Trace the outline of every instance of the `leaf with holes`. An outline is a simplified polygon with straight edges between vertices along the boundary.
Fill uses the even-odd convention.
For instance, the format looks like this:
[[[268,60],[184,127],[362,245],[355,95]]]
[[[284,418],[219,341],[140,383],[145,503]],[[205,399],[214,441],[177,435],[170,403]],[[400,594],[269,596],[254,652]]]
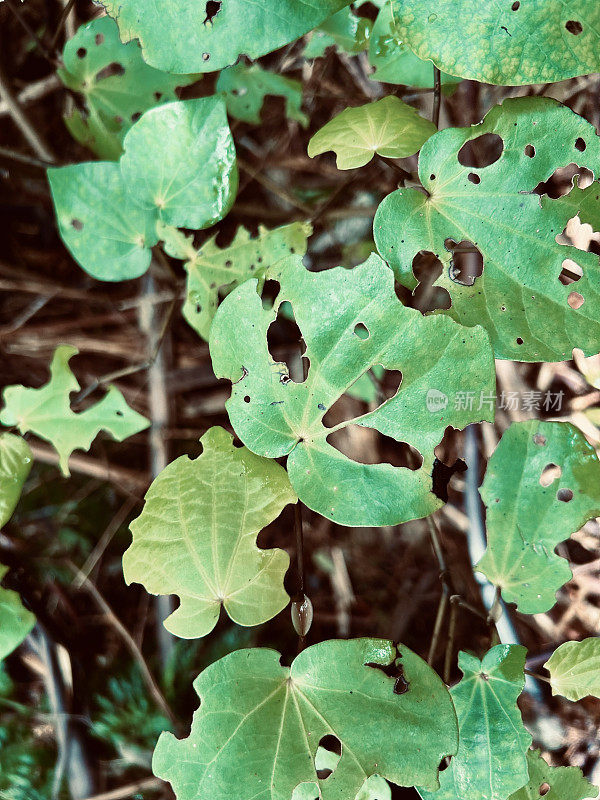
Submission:
[[[33,457],[30,447],[22,437],[9,433],[2,433],[0,437],[0,528],[2,528],[11,517],[20,498],[22,489],[32,467]]]
[[[141,210],[127,190],[118,164],[110,162],[88,162],[47,170],[60,234],[71,255],[87,273],[98,280],[119,281],[138,277],[147,271],[151,259],[151,249],[158,241],[155,229],[157,216],[156,211]]]
[[[258,237],[254,237],[243,227],[239,228],[231,244],[224,248],[218,248],[215,235],[197,249],[193,245],[192,240],[181,232],[159,224],[158,232],[164,243],[166,252],[173,257],[185,260],[184,268],[187,273],[186,299],[183,308],[183,315],[192,328],[204,339],[208,339],[210,327],[219,303],[219,296],[227,293],[251,277],[261,278],[267,269],[274,268],[281,262],[306,253],[307,240],[313,230],[311,224],[297,222],[270,230],[259,225]]]
[[[71,411],[69,395],[81,387],[68,366],[69,360],[78,352],[77,348],[63,344],[56,349],[50,367],[50,381],[39,389],[15,385],[5,388],[3,394],[5,405],[0,414],[0,423],[9,426],[17,426],[21,433],[31,432],[51,442],[58,452],[60,466],[64,475],[69,475],[68,458],[75,449],[88,450],[93,440],[101,430],[109,431],[118,442],[150,426],[148,420],[129,407],[120,391],[112,385],[103,400],[79,413]]]
[[[436,793],[419,789],[421,797],[426,800],[504,800],[528,781],[527,750],[531,743],[531,736],[524,727],[516,701],[524,686],[524,670],[526,649],[518,645],[498,645],[491,648],[481,660],[465,652],[459,652],[459,666],[465,676],[450,691],[458,717],[459,731],[459,751],[440,776],[440,789]]]
[[[76,140],[87,146],[103,159],[117,160],[121,154],[123,138],[133,123],[148,109],[160,103],[176,99],[175,88],[189,83],[194,79],[187,76],[173,76],[150,67],[143,60],[138,42],[122,44],[116,23],[106,15],[79,27],[73,38],[66,43],[63,53],[63,65],[56,72],[67,87],[83,96],[86,107],[85,114],[76,108],[64,121]]]
[[[235,148],[228,123],[224,101],[220,96],[209,97],[166,104],[150,110],[130,129],[124,140],[124,153],[120,162],[123,179],[135,202],[148,213],[157,210],[160,221],[174,226],[201,229],[211,226],[226,215],[234,201],[238,183]]]
[[[383,778],[376,773],[366,778],[357,795],[353,800],[392,800],[391,789],[390,784]],[[291,800],[321,800],[318,784],[311,782],[298,784],[295,788]],[[315,760],[315,766],[318,772],[320,769],[319,762],[319,758],[322,748],[318,748]]]
[[[561,695],[572,701],[577,701],[589,695],[600,699],[600,638],[592,637],[579,641],[570,641],[563,644],[558,647],[544,666],[550,673],[550,681],[554,695]]]
[[[217,800],[263,798],[267,800],[289,800],[299,784],[317,784],[321,799],[355,798],[367,778],[376,774],[402,787],[420,783],[436,789],[440,759],[457,751],[456,720],[449,693],[437,674],[409,649],[381,639],[331,640],[311,646],[298,655],[290,668],[281,665],[279,652],[265,649],[238,650],[207,667],[193,684],[202,702],[194,717],[189,738],[179,741],[170,733],[162,733],[153,756],[154,773],[172,784],[178,800],[195,800],[201,796]],[[332,774],[322,780],[316,772],[315,755],[322,738],[335,736],[341,746],[341,758]],[[404,678],[400,694],[397,675]]]
[[[351,8],[344,8],[324,21],[311,35],[303,54],[305,58],[310,59],[323,56],[328,47],[333,46],[339,51],[351,54],[357,54],[365,49],[369,40],[371,25],[371,21],[354,13]]]
[[[326,517],[342,525],[389,525],[426,516],[442,504],[432,491],[433,452],[448,425],[461,429],[474,420],[493,419],[493,410],[455,401],[468,386],[493,394],[495,383],[493,360],[487,336],[482,329],[467,329],[444,317],[423,317],[418,311],[403,306],[395,296],[393,274],[374,253],[367,262],[350,270],[341,267],[317,273],[308,272],[299,260],[283,262],[265,275],[281,284],[274,308],[264,308],[254,280],[246,281],[225,299],[214,318],[210,336],[210,349],[215,375],[232,381],[232,395],[226,405],[235,432],[254,453],[273,458],[288,456],[287,468],[293,488],[304,503]],[[344,456],[327,438],[352,423],[372,429],[419,450],[423,457],[420,468],[396,467],[386,464],[361,464]],[[403,372],[398,393],[372,412],[330,428],[322,421],[326,413],[356,380],[374,365]],[[267,345],[268,330],[284,300],[289,302],[307,348],[305,355],[311,364],[305,381],[298,383],[290,379],[287,364],[274,361]],[[430,403],[432,391],[446,402]]]
[[[555,548],[588,520],[600,515],[600,462],[594,449],[579,430],[569,423],[528,421],[513,423],[505,433],[488,463],[486,475],[480,492],[487,509],[487,550],[476,568],[501,590],[506,602],[515,602],[522,613],[539,613],[549,610],[554,604],[557,590],[572,577],[568,562],[554,552]]]
[[[308,117],[301,111],[302,95],[302,82],[264,69],[258,64],[246,65],[241,63],[222,70],[217,80],[216,91],[224,93],[228,114],[247,123],[260,124],[260,114],[266,95],[280,96],[285,98],[285,112],[288,118],[298,121],[305,128],[308,123]]]
[[[20,597],[16,592],[0,587],[0,661],[9,655],[14,649],[20,645],[35,624],[35,618],[33,614],[23,607]],[[8,571],[8,567],[0,564],[0,582]]]
[[[440,69],[465,78],[498,85],[518,85],[553,82],[600,71],[600,5],[586,0],[524,0],[483,3],[478,0],[437,0],[434,6],[427,0],[391,0],[398,34],[420,58],[432,60]]]
[[[310,139],[308,147],[308,155],[312,158],[329,150],[335,151],[337,157],[336,162],[338,169],[350,169],[363,166],[369,162],[376,153],[384,157],[393,158],[401,158],[413,155],[436,130],[435,126],[429,121],[420,116],[416,110],[394,96],[387,96],[380,100],[361,106],[347,108],[331,120]]]
[[[283,586],[283,579],[289,564],[289,556],[281,549],[263,550],[256,545],[257,534],[280,514],[285,505],[297,501],[284,469],[273,461],[256,456],[246,449],[234,447],[231,434],[216,426],[202,436],[203,453],[194,461],[183,455],[165,468],[154,481],[147,493],[142,513],[131,525],[133,542],[122,558],[126,583],[139,582],[152,594],[178,594],[182,603],[165,622],[165,627],[177,636],[193,638],[207,635],[216,625],[222,605],[233,621],[245,626],[257,625],[273,617],[285,607],[289,600]]]
[[[541,795],[547,800],[587,800],[598,796],[598,789],[584,778],[580,769],[573,767],[552,767],[543,759],[539,750],[529,750],[527,755],[529,782],[509,798],[509,800],[539,800]]]
[[[151,5],[144,0],[102,0],[107,12],[116,19],[123,42],[136,38],[140,40],[145,60],[156,68],[175,73],[208,72],[219,70],[236,62],[240,54],[256,59],[299,38],[339,10],[351,3],[347,0],[264,0],[258,4],[255,0],[156,0]]]
[[[518,97],[493,108],[479,125],[464,129],[450,128],[435,134],[424,145],[419,156],[419,176],[425,192],[412,188],[400,189],[385,197],[375,216],[374,234],[377,247],[403,285],[413,290],[418,283],[413,272],[413,260],[420,251],[430,251],[440,259],[444,270],[435,284],[447,290],[453,307],[442,311],[468,326],[479,324],[488,330],[497,357],[523,361],[562,360],[570,358],[573,347],[597,354],[600,340],[600,274],[598,256],[557,243],[570,218],[580,212],[581,220],[600,230],[599,183],[556,200],[533,191],[556,170],[573,162],[596,169],[600,156],[600,140],[592,125],[552,99]],[[484,269],[478,278],[460,276],[453,251],[459,242],[480,252]],[[584,270],[576,291],[562,282],[563,260],[571,258]],[[488,166],[463,166],[474,163],[477,144],[487,147]]]
[[[404,44],[397,34],[396,22],[392,13],[391,1],[383,3],[373,26],[369,42],[369,61],[376,71],[371,75],[371,79],[386,83],[407,85],[424,88],[432,88],[434,83],[433,64],[428,60],[423,60],[417,57],[408,46]],[[442,73],[442,84],[450,84],[457,83],[461,79]]]

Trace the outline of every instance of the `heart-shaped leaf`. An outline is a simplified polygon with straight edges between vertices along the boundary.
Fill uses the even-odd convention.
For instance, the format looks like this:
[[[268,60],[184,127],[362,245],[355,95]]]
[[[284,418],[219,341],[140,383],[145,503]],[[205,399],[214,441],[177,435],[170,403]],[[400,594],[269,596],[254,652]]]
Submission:
[[[598,789],[583,777],[581,770],[575,767],[552,767],[543,759],[539,750],[529,750],[527,755],[529,782],[514,794],[510,796],[509,800],[538,800],[542,796],[547,800],[585,800],[598,797]]]
[[[580,641],[572,641],[566,642],[558,647],[544,666],[550,673],[550,681],[554,695],[561,695],[572,701],[577,701],[587,696],[593,696],[600,699],[600,638],[591,637]]]
[[[337,156],[336,162],[338,169],[350,169],[363,166],[369,162],[377,152],[381,156],[392,158],[401,158],[413,155],[436,130],[435,126],[429,121],[420,116],[416,110],[394,96],[387,96],[382,99],[362,106],[347,108],[331,120],[310,139],[308,147],[308,154],[311,158],[330,150],[335,151]]]
[[[103,16],[79,27],[74,37],[67,42],[63,51],[63,66],[56,71],[66,86],[83,96],[86,106],[85,114],[76,109],[64,119],[73,137],[104,159],[117,160],[121,154],[123,137],[139,116],[154,105],[176,99],[175,88],[191,82],[189,76],[174,76],[149,67],[143,60],[138,42],[124,44],[120,41],[117,24],[109,17]]]
[[[0,587],[0,661],[20,645],[35,624],[35,618],[33,614],[23,607],[20,597],[16,592]],[[8,567],[0,564],[0,582],[8,571]]]
[[[290,800],[297,784],[317,784],[322,799],[355,798],[367,778],[376,774],[404,787],[420,783],[436,789],[440,759],[457,751],[456,719],[448,691],[433,669],[406,647],[378,639],[324,641],[301,652],[290,668],[282,666],[277,651],[262,649],[239,650],[212,664],[196,680],[194,686],[201,699],[188,739],[178,741],[171,733],[162,733],[154,753],[153,771],[172,784],[178,800],[196,800],[202,796],[216,800],[252,800]],[[315,756],[321,738],[334,735],[341,744],[341,757],[333,773],[323,780],[316,775]],[[393,666],[404,678],[402,694],[395,690],[398,681],[381,670]]]
[[[263,69],[259,64],[247,65],[241,63],[222,70],[217,80],[216,91],[224,93],[228,114],[243,121],[260,125],[260,115],[264,100],[267,95],[273,95],[285,98],[285,112],[288,118],[296,120],[305,127],[308,123],[308,117],[301,111],[302,97],[302,85],[300,81]]]
[[[33,458],[30,447],[22,437],[9,433],[2,433],[0,437],[0,529],[4,526],[12,515],[21,495],[23,485],[28,476],[32,466]]]
[[[494,394],[495,374],[487,336],[482,329],[467,329],[444,317],[424,317],[417,311],[403,306],[396,297],[392,273],[374,253],[367,262],[350,270],[339,268],[313,274],[299,260],[287,260],[265,275],[281,284],[274,308],[264,308],[253,279],[239,286],[222,302],[211,327],[210,348],[215,373],[232,381],[232,394],[226,406],[235,432],[254,453],[273,458],[288,456],[287,467],[292,486],[302,501],[326,517],[344,525],[390,525],[427,515],[442,504],[432,491],[433,452],[448,425],[460,428],[483,418],[493,420],[493,410],[457,402],[458,395],[471,385],[489,396]],[[352,423],[371,428],[420,450],[424,463],[417,469],[380,464],[361,464],[348,458],[327,441],[328,436]],[[357,379],[375,365],[403,372],[399,391],[376,410],[331,428],[322,423],[326,412]],[[267,332],[284,300],[289,302],[307,348],[305,355],[311,364],[305,382],[291,381],[286,364],[275,362],[267,346]],[[440,403],[430,404],[431,392],[439,394]]]
[[[161,472],[147,492],[142,513],[130,526],[134,541],[122,558],[126,583],[139,582],[152,594],[178,594],[181,600],[180,607],[165,621],[165,627],[178,636],[189,638],[203,637],[215,627],[222,605],[234,621],[245,626],[257,625],[271,618],[284,608],[289,599],[283,587],[283,579],[289,563],[289,556],[281,549],[264,550],[257,547],[256,537],[260,530],[277,517],[285,505],[297,501],[284,469],[271,460],[258,457],[246,449],[234,447],[231,435],[216,426],[202,436],[203,453],[193,461],[186,456],[180,457]]]
[[[149,5],[146,0],[103,0],[103,5],[119,26],[122,40],[139,39],[146,62],[159,69],[176,73],[212,72],[235,63],[241,54],[256,59],[297,39],[349,4],[349,0],[265,0],[259,3],[252,0],[155,0]]]
[[[440,776],[440,789],[436,792],[418,789],[424,800],[504,800],[528,781],[527,750],[531,743],[531,736],[524,727],[516,701],[524,686],[525,647],[516,645],[498,645],[491,648],[481,660],[464,652],[459,652],[459,666],[465,676],[450,690],[457,714],[459,726],[459,751]]]
[[[427,0],[392,0],[392,10],[399,36],[421,59],[431,59],[441,69],[464,78],[500,85],[517,85],[552,82],[596,72],[600,69],[600,8],[597,3],[586,0],[521,0],[489,3],[476,0],[439,0],[433,5]]]
[[[193,246],[192,237],[158,223],[158,233],[163,241],[166,252],[174,258],[185,259],[184,269],[187,273],[186,299],[183,308],[183,315],[192,328],[204,339],[208,339],[210,327],[219,302],[219,297],[252,277],[262,278],[265,270],[276,267],[281,261],[306,254],[307,240],[313,229],[309,223],[296,222],[270,230],[259,225],[258,237],[254,237],[243,227],[239,228],[231,244],[224,248],[218,248],[215,235],[197,249]]]
[[[556,200],[533,191],[557,169],[574,162],[595,170],[600,159],[600,140],[591,124],[564,106],[547,98],[516,98],[493,108],[479,125],[464,129],[452,128],[438,132],[425,143],[419,157],[419,176],[425,192],[412,188],[399,189],[386,197],[375,215],[374,234],[378,250],[389,263],[399,281],[412,290],[418,284],[412,269],[414,257],[422,250],[433,252],[444,266],[436,285],[446,288],[453,306],[445,312],[467,326],[480,324],[488,330],[497,357],[523,361],[562,360],[570,358],[574,346],[594,354],[598,352],[600,337],[599,261],[597,255],[566,247],[556,241],[574,215],[600,229],[599,184],[595,182],[583,191],[575,187],[570,194]],[[473,280],[456,275],[453,252],[456,245],[465,242],[480,250],[484,272]],[[494,149],[495,162],[481,167],[463,166],[474,159],[463,147],[485,135],[489,154]],[[563,263],[569,257],[584,271],[575,288],[560,281]]]
[[[600,515],[600,462],[594,449],[579,430],[569,423],[534,421],[514,422],[505,433],[488,463],[486,475],[480,492],[487,509],[486,519],[488,548],[476,568],[501,590],[506,602],[515,602],[522,613],[539,613],[549,610],[554,604],[557,590],[573,576],[567,562],[554,552],[555,548],[588,520]]]
[[[17,426],[21,433],[31,432],[52,443],[60,456],[60,466],[64,475],[69,475],[68,460],[74,449],[88,450],[93,440],[101,430],[107,430],[119,442],[150,426],[148,420],[129,407],[120,391],[112,385],[103,400],[79,413],[71,411],[69,395],[81,387],[68,366],[69,359],[78,352],[77,348],[64,344],[56,349],[50,367],[50,381],[39,389],[15,385],[5,388],[3,394],[5,405],[0,414],[0,423],[9,426]]]

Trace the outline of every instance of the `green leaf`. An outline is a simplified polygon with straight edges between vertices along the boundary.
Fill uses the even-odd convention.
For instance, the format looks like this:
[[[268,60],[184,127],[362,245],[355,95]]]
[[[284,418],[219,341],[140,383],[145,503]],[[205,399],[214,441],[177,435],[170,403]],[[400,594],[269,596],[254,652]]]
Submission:
[[[322,56],[328,47],[335,46],[337,50],[350,54],[356,54],[365,49],[369,40],[371,25],[371,21],[354,13],[351,8],[344,8],[324,21],[311,35],[310,39],[304,50],[304,57],[310,59]]]
[[[269,0],[257,3],[252,0],[228,0],[218,3],[216,10],[207,3],[194,0],[157,0],[150,4],[143,0],[102,0],[107,12],[116,19],[123,42],[138,38],[141,44],[145,60],[154,67],[170,72],[183,73],[215,71],[235,63],[241,54],[256,59],[297,39],[320,24],[331,15],[349,4],[348,0]]]
[[[22,437],[9,433],[2,433],[0,437],[0,529],[4,526],[12,515],[21,495],[22,489],[32,467],[33,457],[28,444]]]
[[[527,759],[526,752],[531,743],[531,736],[524,727],[516,701],[524,686],[524,670],[526,649],[518,645],[498,645],[491,648],[481,660],[464,652],[459,652],[459,666],[465,676],[450,690],[458,718],[459,728],[459,746],[457,755],[451,760],[449,767],[440,774],[441,790],[434,792],[418,789],[424,800],[504,800],[528,781]]]
[[[395,20],[392,13],[391,2],[388,0],[381,8],[373,26],[369,42],[369,61],[376,71],[371,75],[371,79],[386,83],[399,84],[424,88],[433,87],[434,78],[432,62],[420,59],[402,42],[397,33]],[[442,73],[442,84],[455,83],[461,79]]]
[[[21,433],[31,432],[53,444],[60,457],[60,466],[64,475],[69,475],[68,460],[74,449],[88,450],[97,434],[102,430],[109,431],[118,442],[150,426],[148,420],[129,407],[120,391],[112,385],[102,400],[79,413],[74,413],[70,407],[69,395],[81,387],[68,366],[69,359],[78,352],[77,348],[67,345],[61,345],[56,349],[50,367],[50,381],[39,389],[27,388],[21,385],[13,385],[4,389],[3,396],[5,405],[0,415],[0,423],[9,426],[17,426]]]
[[[35,618],[33,614],[23,607],[20,597],[16,592],[0,587],[0,661],[9,655],[14,649],[20,645],[35,624]],[[0,564],[0,582],[8,571],[8,567]]]
[[[518,85],[553,82],[600,71],[600,6],[585,0],[547,0],[483,3],[478,0],[438,0],[433,7],[429,0],[391,0],[398,34],[421,59],[432,59],[440,69],[465,78],[498,85]]]
[[[71,255],[86,272],[98,280],[119,281],[138,277],[147,271],[151,259],[151,249],[158,241],[155,229],[157,215],[155,210],[142,210],[134,201],[122,179],[119,165],[111,162],[90,162],[48,169],[47,173],[55,209],[60,234]]]
[[[413,155],[436,130],[435,126],[429,121],[420,116],[416,110],[394,96],[387,96],[379,100],[362,106],[347,108],[331,120],[310,139],[308,147],[308,154],[311,158],[330,150],[335,151],[337,156],[336,163],[338,169],[350,169],[363,166],[371,160],[375,153],[387,158],[401,158]]]
[[[265,96],[270,95],[285,97],[285,114],[291,119],[297,120],[304,128],[308,123],[308,117],[301,111],[302,95],[302,82],[263,69],[259,64],[247,65],[241,63],[222,70],[217,80],[216,91],[224,93],[227,112],[232,116],[249,123],[260,124],[260,115]]]
[[[203,453],[194,461],[183,455],[165,468],[154,481],[147,493],[142,514],[130,524],[134,541],[122,558],[126,583],[139,582],[152,594],[178,594],[182,603],[164,624],[173,633],[184,638],[196,638],[208,634],[216,625],[222,605],[232,620],[243,626],[259,625],[279,613],[290,601],[283,587],[283,579],[289,564],[289,556],[281,549],[266,550],[256,547],[257,534],[280,514],[285,505],[297,501],[284,469],[271,460],[258,457],[245,448],[235,448],[231,435],[221,428],[213,427],[202,437]]]
[[[205,98],[170,103],[147,111],[127,134],[124,140],[124,153],[120,162],[123,179],[135,202],[148,212],[158,209],[159,219],[172,226],[199,229],[209,227],[224,217],[234,202],[238,181],[235,148],[227,120],[223,98],[214,96]]]
[[[529,782],[509,798],[509,800],[539,800],[541,793],[541,788],[546,784],[544,795],[545,800],[585,800],[598,797],[598,789],[584,778],[580,769],[573,767],[550,767],[542,757],[540,750],[529,750],[527,755]]]
[[[514,422],[505,433],[489,461],[485,478],[480,492],[487,509],[487,529],[488,547],[476,569],[485,574],[492,583],[501,588],[505,601],[516,603],[522,613],[539,613],[549,610],[554,604],[557,590],[573,576],[567,561],[553,552],[557,545],[566,539],[589,519],[600,515],[600,462],[594,449],[579,430],[569,423],[532,421]]]
[[[75,110],[65,120],[70,131],[78,141],[87,146],[103,159],[117,160],[121,154],[123,137],[138,117],[148,109],[160,103],[176,99],[175,88],[191,82],[188,76],[173,76],[150,67],[143,60],[138,42],[121,43],[116,22],[106,15],[79,27],[73,38],[66,43],[63,52],[63,66],[57,70],[57,74],[68,88],[83,95],[86,107],[86,113]]]
[[[493,108],[478,126],[440,130],[425,143],[419,157],[419,176],[426,192],[411,188],[397,190],[383,200],[374,219],[374,237],[378,249],[402,284],[414,290],[418,282],[412,270],[413,259],[421,249],[435,253],[442,263],[444,271],[434,285],[445,287],[452,301],[451,310],[443,311],[467,326],[479,324],[488,330],[497,357],[522,361],[562,360],[570,358],[574,346],[595,355],[600,337],[600,294],[597,288],[600,277],[598,256],[562,245],[555,241],[579,210],[582,221],[600,230],[600,206],[597,181],[584,191],[575,188],[563,198],[539,197],[533,190],[557,169],[573,162],[596,170],[600,155],[600,140],[591,124],[556,101],[545,98],[516,98]],[[458,159],[462,146],[486,133],[500,137],[503,151],[496,162],[484,167],[463,166]],[[452,245],[467,240],[474,244],[483,256],[483,274],[470,285],[453,274]],[[571,257],[584,271],[575,288],[585,302],[580,307],[571,301],[574,287],[560,282],[563,260]]]
[[[195,714],[189,738],[179,741],[170,733],[162,733],[153,756],[154,773],[172,784],[178,800],[209,797],[213,800],[252,800],[289,800],[299,783],[317,784],[322,800],[355,798],[366,779],[375,774],[405,787],[420,783],[435,789],[440,760],[457,749],[456,719],[448,691],[434,671],[409,649],[381,639],[322,641],[299,654],[290,668],[281,666],[279,652],[265,649],[238,650],[210,666],[196,680],[194,686],[202,702]],[[314,759],[321,737],[335,735],[341,744],[341,758],[334,772],[324,780],[318,779]],[[398,662],[409,688],[402,694],[394,693],[395,680],[380,669]]]
[[[212,237],[198,249],[193,246],[192,237],[187,237],[182,233],[159,224],[158,231],[165,244],[165,251],[174,258],[185,259],[184,269],[187,273],[186,299],[183,308],[183,315],[192,328],[204,339],[208,339],[210,327],[219,302],[219,296],[230,291],[249,278],[262,276],[266,269],[275,267],[295,254],[302,255],[306,254],[307,240],[313,230],[311,224],[296,222],[271,230],[260,226],[258,236],[253,238],[244,227],[239,228],[232,243],[223,249],[216,246],[216,236]]]
[[[423,317],[418,311],[404,307],[395,296],[392,273],[374,253],[367,262],[350,270],[341,267],[317,273],[308,272],[299,260],[287,260],[265,275],[279,282],[281,288],[272,309],[264,308],[254,280],[244,282],[223,301],[214,319],[210,337],[210,349],[215,375],[232,380],[232,395],[226,405],[234,429],[243,442],[255,453],[272,458],[288,456],[287,467],[291,483],[301,500],[312,509],[340,524],[353,526],[390,525],[427,515],[442,504],[432,491],[433,452],[448,425],[459,428],[482,418],[493,419],[493,411],[454,407],[454,395],[469,385],[493,393],[495,378],[491,351],[484,331],[460,327],[445,317]],[[418,449],[424,458],[420,468],[413,470],[388,464],[360,464],[348,458],[327,441],[328,436],[352,423],[371,428]],[[330,429],[322,423],[326,412],[354,382],[376,364],[403,372],[399,392],[374,411]],[[299,384],[290,379],[285,363],[275,362],[268,349],[267,331],[283,301],[289,301],[304,341],[310,366],[306,380]],[[450,406],[427,411],[427,396],[430,389],[445,393]]]
[[[591,637],[580,641],[570,641],[563,644],[558,647],[544,666],[550,673],[550,680],[553,694],[563,696],[572,701],[577,701],[587,696],[592,696],[600,698],[600,638]]]

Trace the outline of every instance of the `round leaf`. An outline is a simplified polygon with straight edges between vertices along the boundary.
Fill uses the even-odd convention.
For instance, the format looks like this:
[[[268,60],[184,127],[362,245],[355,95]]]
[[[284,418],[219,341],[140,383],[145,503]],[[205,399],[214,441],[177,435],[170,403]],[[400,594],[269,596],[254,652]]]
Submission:
[[[165,621],[165,627],[173,633],[184,638],[194,638],[208,634],[217,622],[222,604],[233,621],[246,626],[257,625],[273,617],[287,605],[289,599],[283,587],[283,579],[289,563],[289,556],[281,549],[264,550],[257,547],[256,537],[260,530],[277,517],[285,505],[296,500],[284,469],[274,462],[254,455],[245,448],[234,447],[232,436],[221,428],[214,427],[202,437],[203,453],[193,461],[186,456],[180,457],[161,472],[147,492],[142,515],[131,523],[133,542],[122,558],[126,583],[139,582],[152,594],[178,594],[181,600],[180,607]]]
[[[480,324],[488,330],[497,357],[523,361],[562,360],[570,358],[574,346],[595,355],[600,339],[600,273],[597,255],[559,244],[556,239],[564,230],[569,219],[581,212],[583,220],[600,229],[599,183],[595,182],[583,192],[575,187],[568,196],[554,200],[533,191],[557,169],[573,162],[596,170],[600,157],[600,140],[591,124],[556,101],[544,98],[516,98],[493,108],[478,126],[446,129],[429,138],[419,156],[419,176],[425,192],[412,188],[398,189],[383,200],[375,216],[374,233],[377,248],[393,269],[398,280],[412,290],[417,284],[411,265],[421,249],[436,254],[444,268],[436,284],[448,290],[453,306],[445,312],[467,326]],[[483,258],[483,273],[470,285],[453,274],[452,245],[466,240],[476,245]],[[503,152],[495,162],[482,167],[463,166],[462,146],[487,133]],[[572,258],[584,271],[576,286],[584,304],[571,304],[573,285],[564,285],[559,279],[566,258]]]
[[[493,419],[493,411],[457,405],[454,397],[469,385],[492,395],[495,384],[494,366],[487,337],[481,329],[465,329],[445,317],[423,317],[418,311],[404,307],[395,296],[392,273],[374,253],[367,262],[353,269],[338,268],[318,273],[309,272],[299,261],[288,260],[265,274],[279,283],[281,288],[273,309],[263,308],[254,280],[246,281],[227,297],[218,310],[211,328],[210,349],[215,373],[232,381],[232,395],[226,406],[235,432],[254,453],[273,458],[288,456],[287,467],[292,486],[304,503],[328,518],[345,525],[390,525],[427,515],[443,504],[432,492],[433,452],[449,424],[459,429],[482,418]],[[418,449],[424,458],[420,468],[413,470],[388,464],[360,464],[348,458],[326,440],[329,435],[351,423],[372,428]],[[403,372],[399,392],[374,411],[330,429],[322,423],[326,412],[364,373],[375,365]],[[306,358],[311,362],[306,380],[298,384],[290,379],[286,364],[275,362],[268,349],[267,331],[283,301],[289,301],[306,346]],[[433,390],[447,401],[428,410],[428,395]]]
[[[308,125],[308,117],[301,111],[302,95],[302,85],[300,81],[263,69],[259,64],[247,65],[241,63],[222,70],[217,80],[216,91],[224,93],[228,113],[240,120],[255,124],[260,124],[260,114],[266,95],[280,96],[285,98],[285,112],[288,118],[296,120],[304,126]]]
[[[436,789],[440,759],[457,751],[456,719],[448,691],[434,671],[409,649],[378,639],[325,641],[304,650],[289,668],[281,666],[278,652],[264,649],[239,650],[209,666],[193,684],[201,700],[188,739],[178,741],[171,733],[162,733],[154,753],[153,772],[172,784],[178,800],[196,800],[202,796],[216,800],[289,800],[299,783],[317,784],[322,799],[355,798],[367,778],[376,774],[404,787],[420,783]],[[320,739],[331,734],[340,741],[342,755],[333,773],[326,779],[318,779],[315,758]],[[401,695],[393,691],[397,681],[378,668],[397,664],[409,686]]]
[[[23,485],[28,476],[32,466],[33,458],[30,447],[22,437],[9,433],[2,433],[0,437],[0,528],[4,526],[12,515],[21,495]]]
[[[563,696],[572,701],[577,701],[590,695],[600,699],[600,638],[592,637],[579,641],[573,641],[567,642],[558,647],[544,666],[550,673],[550,680],[553,694]]]
[[[581,770],[575,767],[552,767],[543,759],[539,750],[529,750],[527,755],[529,782],[509,798],[509,800],[538,800],[542,796],[547,800],[585,800],[598,797],[598,788],[589,783],[583,776]],[[545,785],[545,789],[543,796],[540,788]]]
[[[399,36],[421,59],[431,59],[440,69],[462,77],[492,84],[513,85],[554,82],[599,71],[600,67],[600,5],[587,0],[532,0],[489,2],[478,0],[437,0],[434,5],[428,0],[392,0],[392,10]]]
[[[17,647],[18,647],[32,629],[35,623],[35,618],[33,614],[23,607],[20,597],[16,592],[0,587],[0,661],[8,655]],[[0,580],[2,580],[8,571],[8,567],[0,564]]]

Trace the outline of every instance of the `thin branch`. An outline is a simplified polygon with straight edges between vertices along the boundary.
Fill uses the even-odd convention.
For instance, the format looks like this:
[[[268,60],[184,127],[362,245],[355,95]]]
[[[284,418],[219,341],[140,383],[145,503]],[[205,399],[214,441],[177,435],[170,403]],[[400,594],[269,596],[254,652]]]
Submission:
[[[2,70],[0,68],[0,97],[4,102],[11,117],[24,136],[40,160],[51,163],[56,163],[56,159],[54,154],[41,135],[34,127],[21,107],[17,99],[13,94],[7,79]]]
[[[441,73],[439,67],[433,66],[434,74],[434,97],[433,104],[432,121],[436,128],[439,128],[439,124],[441,104]]]
[[[143,791],[161,787],[163,783],[159,778],[147,778],[110,791],[104,792],[87,798],[84,800],[123,800],[126,798],[132,797]]]

